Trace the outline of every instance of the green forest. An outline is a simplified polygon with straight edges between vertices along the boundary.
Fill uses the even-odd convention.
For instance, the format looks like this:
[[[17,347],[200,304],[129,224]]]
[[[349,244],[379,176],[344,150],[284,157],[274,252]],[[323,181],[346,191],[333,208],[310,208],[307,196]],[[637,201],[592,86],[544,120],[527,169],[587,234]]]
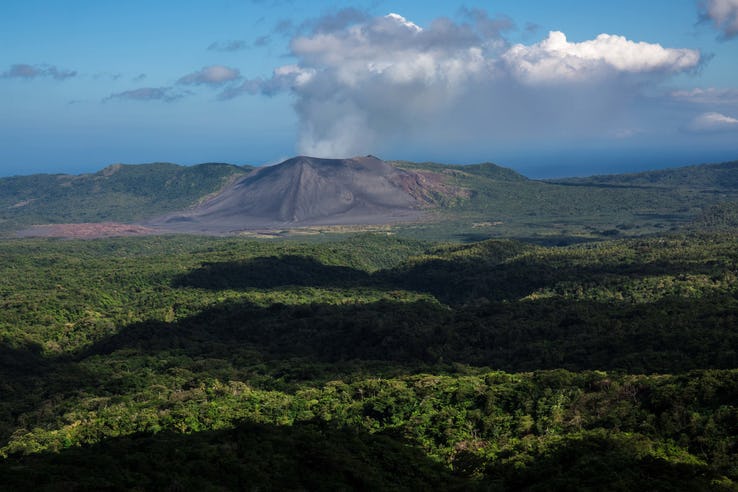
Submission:
[[[318,235],[294,239],[260,239],[169,236],[85,240],[3,239],[0,251],[0,490],[619,490],[738,490],[738,235],[726,231],[735,211],[718,205],[699,216],[704,231],[553,246],[500,238],[468,243],[434,242],[386,234]]]

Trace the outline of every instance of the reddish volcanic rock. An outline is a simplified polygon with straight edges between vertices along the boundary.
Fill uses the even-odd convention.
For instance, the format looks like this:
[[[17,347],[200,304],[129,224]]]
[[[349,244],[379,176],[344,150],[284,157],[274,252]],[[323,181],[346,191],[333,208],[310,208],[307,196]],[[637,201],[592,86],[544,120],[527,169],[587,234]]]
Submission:
[[[17,236],[24,237],[57,237],[90,239],[95,238],[121,236],[148,235],[159,233],[156,229],[139,225],[110,222],[104,222],[102,223],[55,224],[36,225],[19,232]]]

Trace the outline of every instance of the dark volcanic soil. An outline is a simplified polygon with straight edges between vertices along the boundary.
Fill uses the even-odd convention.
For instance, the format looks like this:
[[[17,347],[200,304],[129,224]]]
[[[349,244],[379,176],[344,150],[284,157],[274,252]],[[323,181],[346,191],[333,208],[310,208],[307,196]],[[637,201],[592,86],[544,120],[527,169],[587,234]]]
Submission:
[[[429,204],[416,189],[422,181],[419,175],[398,169],[373,156],[345,159],[323,159],[299,156],[273,166],[260,168],[233,183],[218,194],[191,210],[171,214],[149,221],[144,225],[167,231],[217,234],[245,230],[323,225],[344,225],[381,224],[414,220],[420,217],[422,209]]]

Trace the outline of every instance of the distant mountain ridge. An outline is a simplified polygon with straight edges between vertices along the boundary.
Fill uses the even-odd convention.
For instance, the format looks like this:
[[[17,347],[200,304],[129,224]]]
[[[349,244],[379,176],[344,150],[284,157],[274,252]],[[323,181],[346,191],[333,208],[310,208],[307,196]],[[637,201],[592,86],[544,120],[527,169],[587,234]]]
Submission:
[[[310,226],[405,224],[415,236],[435,239],[507,237],[536,238],[555,243],[560,236],[576,241],[616,236],[635,236],[677,230],[691,224],[709,223],[724,228],[734,223],[713,210],[729,210],[738,200],[738,161],[627,174],[551,180],[528,179],[513,170],[490,163],[467,165],[450,165],[428,162],[386,161],[370,156],[342,159],[327,159],[299,156],[275,165],[256,168],[223,164],[205,164],[188,167],[164,163],[110,166],[96,173],[77,176],[61,175],[35,175],[0,179],[0,230],[8,234],[33,224],[125,223],[143,226],[134,230],[223,234],[257,230],[284,231]],[[129,230],[109,224],[109,231]],[[86,227],[86,234],[94,234],[94,228]]]
[[[555,183],[604,184],[635,186],[690,187],[725,189],[731,189],[738,188],[738,160],[715,164],[705,164],[655,170],[632,173],[546,180]]]

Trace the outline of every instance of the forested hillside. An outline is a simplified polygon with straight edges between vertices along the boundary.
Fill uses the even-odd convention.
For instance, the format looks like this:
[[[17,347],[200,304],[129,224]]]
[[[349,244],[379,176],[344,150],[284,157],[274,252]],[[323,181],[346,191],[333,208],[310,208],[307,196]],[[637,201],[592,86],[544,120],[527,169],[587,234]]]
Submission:
[[[250,169],[231,165],[214,163],[191,166],[181,166],[165,163],[140,165],[112,165],[96,173],[79,175],[45,174],[0,178],[0,230],[9,230],[30,224],[95,222],[112,221],[132,222],[167,212],[182,209],[192,205],[207,195],[220,189],[231,176],[244,174]]]
[[[738,238],[730,234],[697,234],[546,247],[506,239],[464,245],[431,243],[382,235],[359,235],[331,241],[254,241],[180,236],[79,241],[5,240],[0,250],[0,489],[232,488],[534,490],[735,490],[738,479]]]
[[[639,237],[677,231],[692,223],[713,206],[738,203],[738,162],[694,166],[642,173],[544,181],[527,179],[511,170],[490,163],[470,166],[447,166],[430,163],[421,164],[397,162],[398,167],[421,171],[439,172],[447,176],[447,185],[470,191],[463,199],[447,202],[443,212],[425,224],[407,228],[416,237],[433,239],[476,240],[488,238],[518,238],[553,244],[617,237]]]
[[[629,186],[694,188],[707,191],[734,190],[738,185],[738,161],[731,161],[722,163],[697,165],[627,174],[594,176],[583,178],[574,178],[550,181],[565,184],[593,184]]]

